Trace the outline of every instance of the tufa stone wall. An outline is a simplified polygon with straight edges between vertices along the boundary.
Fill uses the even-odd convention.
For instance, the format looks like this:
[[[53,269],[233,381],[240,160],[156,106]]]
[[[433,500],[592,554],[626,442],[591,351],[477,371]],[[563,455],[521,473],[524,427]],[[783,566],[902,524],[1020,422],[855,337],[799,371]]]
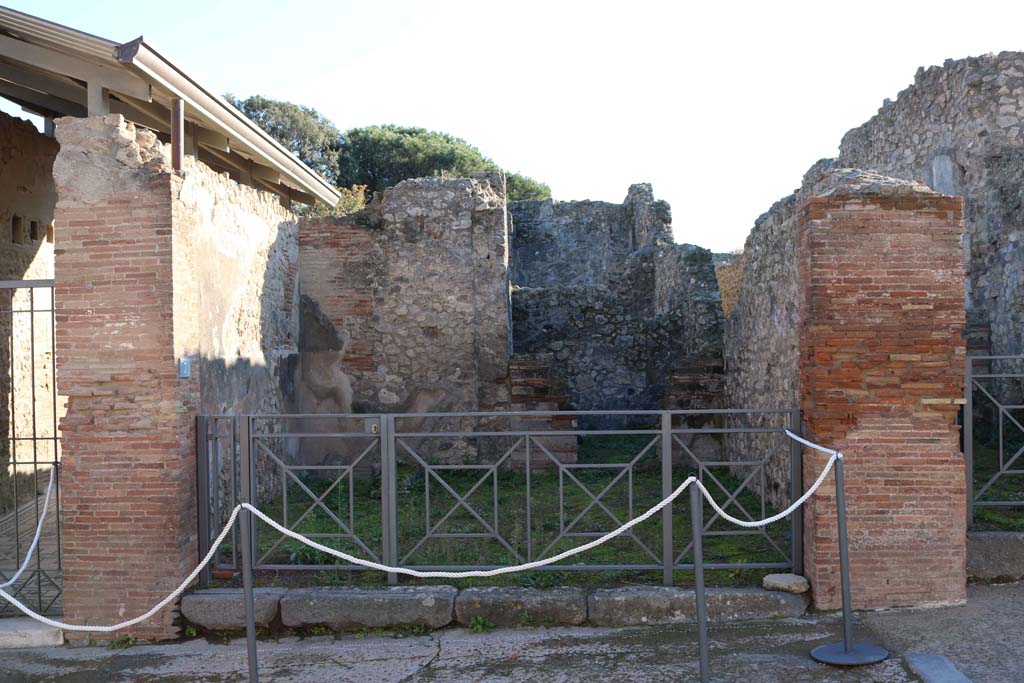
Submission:
[[[695,363],[712,375],[716,363],[706,364],[705,358],[719,358],[722,330],[721,306],[711,253],[696,246],[672,244],[669,205],[654,199],[649,185],[633,185],[622,205],[593,202],[512,202],[509,209],[513,219],[512,315],[513,349],[516,354],[550,354],[566,385],[570,403],[577,409],[649,409],[661,407],[698,407],[680,404],[692,398],[683,383],[671,383],[672,370],[681,364],[691,371]]]
[[[844,452],[854,608],[868,609],[964,603],[966,581],[965,474],[956,421],[965,357],[964,273],[961,248],[961,198],[937,194],[920,185],[850,171],[834,174],[797,210],[800,396],[809,438]],[[831,477],[805,507],[805,572],[812,585],[816,607],[835,610],[840,604],[834,481]],[[805,448],[804,480],[813,481],[828,457]]]

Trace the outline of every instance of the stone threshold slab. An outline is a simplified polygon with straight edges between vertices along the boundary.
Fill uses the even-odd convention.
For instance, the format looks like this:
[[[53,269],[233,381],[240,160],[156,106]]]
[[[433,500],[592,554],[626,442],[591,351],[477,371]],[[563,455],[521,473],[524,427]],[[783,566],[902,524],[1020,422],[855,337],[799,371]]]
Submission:
[[[257,622],[263,626],[279,622],[290,629],[324,625],[339,631],[378,628],[416,627],[438,629],[455,623],[466,627],[478,618],[500,627],[566,625],[622,626],[652,624],[692,623],[696,616],[695,595],[691,589],[659,586],[638,586],[587,591],[576,587],[562,587],[549,590],[509,587],[468,588],[460,590],[450,586],[399,586],[384,588],[351,588],[329,587],[285,589],[257,589]],[[757,621],[803,615],[809,606],[809,596],[751,588],[708,589],[708,615],[711,622]],[[241,588],[198,590],[182,597],[181,613],[189,622],[211,631],[234,631],[244,629],[244,611]]]

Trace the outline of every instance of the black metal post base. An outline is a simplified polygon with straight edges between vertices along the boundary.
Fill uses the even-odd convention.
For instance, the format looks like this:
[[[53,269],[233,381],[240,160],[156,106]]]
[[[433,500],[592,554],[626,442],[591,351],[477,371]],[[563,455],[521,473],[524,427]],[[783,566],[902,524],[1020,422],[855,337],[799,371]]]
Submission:
[[[887,659],[890,652],[881,646],[864,643],[852,643],[848,650],[842,641],[817,647],[811,651],[811,657],[818,662],[836,666],[859,666],[877,663]]]

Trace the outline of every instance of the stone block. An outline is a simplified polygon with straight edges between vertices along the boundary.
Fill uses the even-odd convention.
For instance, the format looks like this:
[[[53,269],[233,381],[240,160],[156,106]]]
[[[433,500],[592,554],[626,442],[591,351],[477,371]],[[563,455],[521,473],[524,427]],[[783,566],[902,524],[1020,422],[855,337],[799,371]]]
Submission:
[[[762,582],[762,586],[765,590],[772,591],[781,591],[794,594],[802,594],[807,592],[810,588],[809,582],[803,577],[795,574],[787,573],[771,574],[765,576]]]
[[[973,578],[986,580],[1003,579],[1017,579],[1024,578],[1024,533],[1016,532],[970,532],[967,536],[967,559],[968,575]]]
[[[588,598],[588,616],[590,623],[600,626],[623,626],[653,624],[691,623],[695,621],[696,608],[695,593],[692,589],[658,586],[631,587],[595,590]],[[715,589],[707,591],[708,615],[710,622],[725,622],[768,619],[801,616],[809,605],[808,596],[741,588],[737,589]]]
[[[587,620],[587,597],[581,588],[564,587],[548,590],[508,587],[467,588],[460,592],[455,601],[456,622],[463,625],[469,625],[473,617],[483,617],[498,626],[580,625]]]
[[[297,627],[325,624],[336,630],[414,626],[424,626],[435,629],[448,625],[452,620],[457,589],[449,586],[402,586],[378,589],[354,588],[318,588],[289,590],[281,600],[281,615],[284,626]]]
[[[240,630],[246,627],[243,593],[242,589],[230,588],[218,588],[197,591],[184,595],[181,601],[181,613],[190,622],[209,630]],[[272,622],[277,615],[280,601],[287,591],[282,588],[254,588],[256,624],[263,626]]]
[[[64,642],[63,633],[60,629],[45,625],[27,617],[17,617],[0,619],[0,649],[6,649],[61,646]]]

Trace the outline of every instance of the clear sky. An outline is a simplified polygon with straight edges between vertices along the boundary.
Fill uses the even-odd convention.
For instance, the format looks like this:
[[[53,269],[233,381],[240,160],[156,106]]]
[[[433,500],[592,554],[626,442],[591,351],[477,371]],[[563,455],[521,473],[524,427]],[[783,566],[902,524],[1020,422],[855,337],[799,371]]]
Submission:
[[[841,134],[872,116],[883,102],[911,83],[917,67],[988,52],[1024,49],[1024,1],[1013,1],[755,2],[686,2],[522,0],[336,0],[285,2],[281,0],[140,2],[72,0],[0,0],[9,6],[120,42],[142,36],[210,89],[242,96],[258,94],[314,106],[343,129],[384,122],[443,130],[470,141],[502,166],[549,183],[556,198],[622,201],[631,182],[653,182],[655,195],[672,203],[676,238],[720,251],[740,248],[756,217],[796,187],[814,160],[835,155]]]

